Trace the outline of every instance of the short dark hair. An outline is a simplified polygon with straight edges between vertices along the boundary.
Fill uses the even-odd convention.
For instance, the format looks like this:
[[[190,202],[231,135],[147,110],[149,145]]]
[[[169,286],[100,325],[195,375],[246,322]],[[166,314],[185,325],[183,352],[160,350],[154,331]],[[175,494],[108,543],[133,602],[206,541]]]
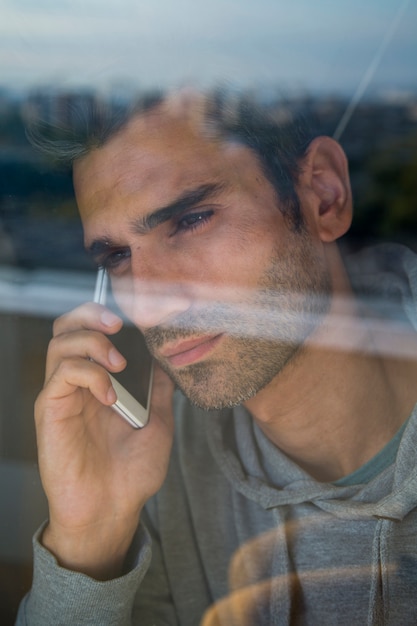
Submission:
[[[278,120],[274,117],[274,113],[248,99],[241,98],[231,109],[224,105],[213,109],[209,114],[213,119],[219,130],[220,135],[235,140],[251,149],[256,156],[265,176],[273,186],[280,202],[280,209],[294,231],[301,233],[304,229],[304,221],[302,211],[296,189],[296,185],[301,169],[302,161],[312,140],[318,133],[313,131],[312,126],[303,115],[284,110],[284,120]]]
[[[267,179],[271,182],[279,200],[279,208],[295,232],[303,232],[304,222],[296,187],[302,161],[310,143],[316,134],[304,116],[297,114],[286,115],[284,120],[277,120],[272,112],[244,97],[230,99],[218,94],[205,96],[205,119],[217,136],[240,143],[251,149],[257,158]],[[166,98],[162,93],[145,95],[135,101],[131,107],[116,107],[92,100],[79,99],[71,109],[71,115],[66,116],[67,123],[46,123],[38,119],[28,125],[28,136],[32,144],[55,161],[71,166],[74,161],[86,155],[93,149],[101,147],[115,134],[125,126],[132,117],[149,111],[161,104]]]
[[[61,105],[59,118],[45,120],[42,115],[34,114],[27,120],[26,133],[31,144],[52,161],[61,165],[71,167],[73,162],[88,154],[92,149],[99,148],[109,141],[134,115],[144,113],[153,108],[163,101],[163,96],[159,94],[148,94],[138,99],[131,105],[118,105],[93,98],[78,98],[74,101],[69,99],[66,105],[67,110],[63,113]]]

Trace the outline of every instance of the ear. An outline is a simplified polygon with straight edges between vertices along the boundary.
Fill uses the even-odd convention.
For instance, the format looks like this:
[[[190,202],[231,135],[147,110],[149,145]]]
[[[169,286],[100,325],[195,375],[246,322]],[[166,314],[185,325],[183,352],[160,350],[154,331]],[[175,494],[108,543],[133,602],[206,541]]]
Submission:
[[[298,189],[302,206],[310,212],[310,217],[314,222],[321,241],[326,242],[332,242],[345,234],[351,225],[352,217],[352,200],[347,159],[343,150],[339,144],[329,137],[322,136],[312,140],[302,164],[302,172],[299,178]],[[308,194],[308,199],[303,195]]]

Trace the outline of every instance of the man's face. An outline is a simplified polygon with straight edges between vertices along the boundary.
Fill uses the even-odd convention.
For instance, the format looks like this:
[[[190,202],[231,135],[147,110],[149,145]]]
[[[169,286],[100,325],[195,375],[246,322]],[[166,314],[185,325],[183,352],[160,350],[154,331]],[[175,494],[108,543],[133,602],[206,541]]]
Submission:
[[[273,187],[265,178],[254,154],[247,148],[219,140],[202,132],[198,122],[187,116],[169,115],[156,111],[135,118],[103,147],[94,151],[75,164],[74,177],[77,199],[84,227],[86,244],[99,262],[107,267],[119,305],[143,333],[151,353],[193,403],[207,409],[229,406],[244,402],[268,384],[297,353],[308,335],[314,330],[329,307],[330,279],[318,246],[310,236],[293,233],[283,219]]]

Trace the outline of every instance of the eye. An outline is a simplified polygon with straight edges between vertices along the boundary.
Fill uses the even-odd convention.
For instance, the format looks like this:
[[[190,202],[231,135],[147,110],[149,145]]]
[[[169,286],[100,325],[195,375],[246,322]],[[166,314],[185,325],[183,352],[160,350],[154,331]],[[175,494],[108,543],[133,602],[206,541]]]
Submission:
[[[196,211],[185,215],[177,220],[176,228],[176,232],[187,231],[192,231],[197,229],[209,221],[214,214],[214,210],[210,209],[207,209],[203,211]]]
[[[103,267],[109,274],[113,274],[122,269],[123,265],[130,259],[131,253],[129,248],[117,248],[113,249],[109,249],[99,260],[99,265]]]

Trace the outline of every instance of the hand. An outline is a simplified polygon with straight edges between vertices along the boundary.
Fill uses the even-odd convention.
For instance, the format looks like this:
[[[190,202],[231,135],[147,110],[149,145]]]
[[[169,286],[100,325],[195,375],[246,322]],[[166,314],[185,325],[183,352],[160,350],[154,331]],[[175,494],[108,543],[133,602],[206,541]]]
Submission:
[[[172,401],[173,385],[167,375],[155,365],[150,421],[144,429],[135,430],[110,407],[116,398],[107,373],[121,371],[125,365],[124,359],[113,346],[107,336],[116,333],[122,325],[121,320],[99,304],[86,304],[56,320],[54,327],[54,335],[48,350],[45,384],[36,402],[35,411],[40,473],[49,504],[50,520],[42,539],[45,546],[54,553],[61,565],[103,579],[118,575],[137,526],[141,509],[148,498],[158,491],[166,475],[173,433]]]
[[[273,567],[272,560],[278,539],[278,531],[274,529],[258,536],[241,545],[232,557],[229,568],[229,585],[230,593],[216,602],[208,608],[199,626],[220,626],[224,624],[231,626],[249,626],[267,622],[272,597],[280,598],[281,592],[284,600],[288,591],[288,578],[293,575],[290,573],[270,578]]]

